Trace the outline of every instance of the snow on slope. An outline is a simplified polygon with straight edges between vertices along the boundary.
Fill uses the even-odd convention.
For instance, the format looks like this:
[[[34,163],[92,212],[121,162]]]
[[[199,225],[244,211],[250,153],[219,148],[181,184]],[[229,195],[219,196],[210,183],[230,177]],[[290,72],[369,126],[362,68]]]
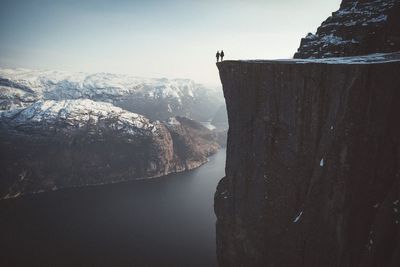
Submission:
[[[172,116],[184,116],[201,121],[208,119],[214,115],[220,105],[224,103],[222,92],[218,90],[205,87],[189,79],[141,78],[125,75],[105,73],[90,74],[81,72],[77,73],[58,71],[51,71],[20,69],[0,69],[0,110],[5,110],[30,106],[34,101],[43,100],[90,99],[96,101],[108,102],[135,113],[142,114],[153,120],[164,120]]]
[[[62,99],[93,98],[97,96],[119,97],[131,94],[135,94],[144,96],[155,99],[162,98],[172,98],[177,99],[180,103],[182,97],[195,97],[201,94],[200,90],[207,90],[193,81],[188,79],[168,79],[162,78],[158,79],[154,78],[141,78],[125,75],[106,73],[89,74],[80,72],[76,73],[57,71],[46,71],[22,69],[0,69],[0,78],[13,82],[14,88],[25,87],[30,89],[36,94],[41,96],[46,99],[51,99],[55,100]],[[0,80],[0,86],[5,87],[11,87],[3,81]]]
[[[0,111],[0,120],[16,127],[32,126],[36,128],[40,128],[62,124],[69,127],[79,128],[91,125],[101,125],[125,134],[132,135],[145,132],[150,133],[155,133],[157,129],[156,126],[158,122],[152,123],[146,118],[141,115],[126,111],[109,103],[92,101],[87,99],[79,99],[75,100],[62,100],[58,101],[50,100],[40,100],[26,108],[16,109],[5,111]]]

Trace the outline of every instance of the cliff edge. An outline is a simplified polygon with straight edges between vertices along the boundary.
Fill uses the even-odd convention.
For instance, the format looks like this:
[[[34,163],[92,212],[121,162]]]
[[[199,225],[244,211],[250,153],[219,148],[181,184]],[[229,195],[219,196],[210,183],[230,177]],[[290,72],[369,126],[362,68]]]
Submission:
[[[400,57],[400,52],[357,57],[322,59],[270,61],[226,61],[217,64],[223,86],[227,107],[229,123],[226,169],[226,177],[220,181],[215,197],[215,210],[217,217],[217,238],[218,262],[222,266],[400,266]]]

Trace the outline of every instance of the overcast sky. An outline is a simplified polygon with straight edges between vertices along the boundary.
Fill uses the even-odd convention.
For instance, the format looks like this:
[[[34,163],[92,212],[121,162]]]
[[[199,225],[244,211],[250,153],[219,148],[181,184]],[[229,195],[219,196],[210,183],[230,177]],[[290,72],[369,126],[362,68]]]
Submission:
[[[0,0],[0,66],[65,70],[72,71],[124,73],[147,77],[190,78],[199,82],[217,84],[219,80],[215,62],[215,52],[223,48],[227,59],[246,59],[291,58],[298,47],[301,39],[309,32],[315,32],[322,21],[339,8],[341,0],[193,0],[189,1],[177,0],[146,0],[140,1],[126,0]]]

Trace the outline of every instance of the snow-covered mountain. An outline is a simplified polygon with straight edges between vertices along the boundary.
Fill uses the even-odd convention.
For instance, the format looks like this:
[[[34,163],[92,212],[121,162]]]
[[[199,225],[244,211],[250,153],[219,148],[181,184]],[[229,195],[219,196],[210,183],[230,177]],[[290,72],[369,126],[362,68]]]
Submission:
[[[0,109],[7,109],[26,106],[40,99],[46,100],[89,99],[96,101],[109,102],[130,111],[144,115],[153,120],[159,119],[164,120],[172,116],[185,116],[200,121],[211,119],[220,106],[224,102],[221,90],[207,88],[188,79],[140,78],[127,75],[104,73],[89,74],[85,73],[73,73],[61,71],[50,71],[19,69],[0,69]]]
[[[124,110],[109,103],[101,102],[97,102],[87,99],[77,99],[73,100],[40,100],[31,105],[26,108],[18,109],[13,109],[6,111],[0,112],[1,123],[10,124],[19,129],[28,129],[31,131],[36,129],[42,131],[48,127],[67,127],[77,128],[86,127],[90,125],[96,125],[118,131],[119,133],[133,136],[138,134],[143,135],[156,133],[158,122],[152,123],[148,119],[141,115]]]
[[[154,177],[192,169],[206,162],[209,155],[216,152],[219,146],[216,134],[194,120],[182,117],[169,117],[182,114],[192,117],[200,114],[206,119],[211,118],[220,101],[217,91],[204,88],[190,80],[144,79],[121,75],[107,74],[93,74],[41,71],[0,69],[0,198],[14,197],[21,194],[51,190],[58,188],[118,182],[127,180]]]

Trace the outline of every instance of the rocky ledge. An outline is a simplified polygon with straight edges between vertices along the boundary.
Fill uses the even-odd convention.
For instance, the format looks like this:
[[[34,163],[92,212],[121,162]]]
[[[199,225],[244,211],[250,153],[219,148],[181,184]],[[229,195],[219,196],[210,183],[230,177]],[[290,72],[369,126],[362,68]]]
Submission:
[[[14,197],[21,194],[39,192],[74,186],[93,185],[159,176],[192,169],[206,162],[209,155],[216,152],[219,147],[215,135],[197,122],[181,117],[171,118],[166,122],[152,121],[141,115],[133,113],[104,102],[97,102],[87,99],[76,99],[74,100],[40,100],[27,107],[17,108],[0,112],[0,148],[1,152],[0,163],[1,168],[0,191],[0,198]]]
[[[400,53],[392,53],[349,58],[272,61],[223,61],[218,66],[227,105],[229,126],[227,150],[226,177],[219,183],[215,198],[215,209],[217,217],[217,237],[218,261],[221,266],[400,266]]]

